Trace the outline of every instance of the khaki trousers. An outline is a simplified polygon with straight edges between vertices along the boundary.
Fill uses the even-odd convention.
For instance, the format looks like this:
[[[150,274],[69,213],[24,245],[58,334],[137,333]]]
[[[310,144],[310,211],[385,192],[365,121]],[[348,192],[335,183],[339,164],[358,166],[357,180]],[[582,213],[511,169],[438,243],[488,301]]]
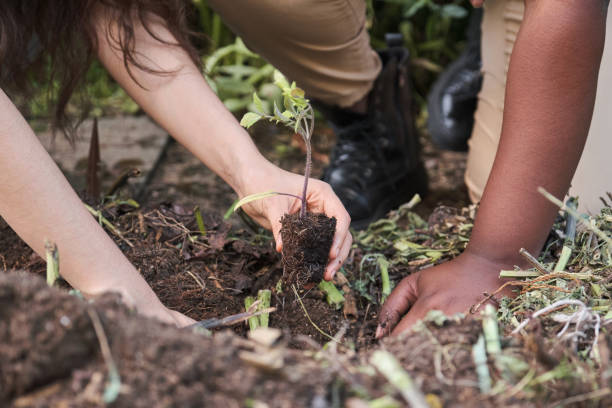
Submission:
[[[358,101],[369,92],[381,68],[381,63],[375,51],[371,49],[366,28],[366,8],[364,0],[208,0],[210,5],[250,48],[261,55],[304,89],[310,97],[332,105],[347,107]],[[514,44],[522,21],[524,9],[523,0],[486,0],[484,13],[482,51],[484,78],[471,139],[465,180],[473,201],[479,201],[486,184],[495,156],[501,132],[507,69]],[[569,193],[581,195],[581,209],[596,212],[601,206],[598,196],[612,190],[612,167],[608,158],[612,149],[612,75],[612,42],[608,40],[602,66],[593,122],[588,141]],[[612,31],[612,19],[607,28]]]
[[[506,77],[510,58],[524,14],[524,4],[522,0],[486,0],[482,31],[483,86],[480,93],[474,128],[469,144],[469,153],[465,179],[472,201],[477,202],[481,197],[494,161],[502,129]],[[580,206],[582,211],[598,213],[602,206],[599,197],[612,190],[612,165],[610,161],[612,150],[612,66],[612,41],[607,41],[601,66],[594,115],[586,145],[569,193],[580,197]],[[612,38],[612,12],[608,17],[608,38]]]
[[[240,36],[248,47],[258,53],[304,89],[309,97],[331,105],[347,107],[362,99],[370,90],[381,69],[381,63],[376,52],[370,46],[366,23],[366,6],[364,0],[207,0],[210,5],[233,31]]]

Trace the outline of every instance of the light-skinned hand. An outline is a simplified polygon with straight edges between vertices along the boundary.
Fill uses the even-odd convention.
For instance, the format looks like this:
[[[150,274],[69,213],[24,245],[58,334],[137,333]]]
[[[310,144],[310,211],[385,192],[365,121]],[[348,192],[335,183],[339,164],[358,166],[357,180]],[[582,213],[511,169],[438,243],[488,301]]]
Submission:
[[[328,184],[319,180],[310,178],[308,186],[307,197],[307,207],[309,212],[319,212],[336,218],[336,230],[329,256],[329,261],[324,274],[324,279],[331,280],[348,256],[353,240],[349,229],[351,218],[339,199]],[[298,198],[279,195],[252,202],[243,207],[246,213],[262,226],[272,231],[276,244],[276,250],[280,252],[282,248],[282,239],[280,233],[281,226],[280,220],[285,213],[291,214],[300,210],[301,202]],[[287,193],[301,196],[305,176],[297,175],[274,167],[271,173],[263,177],[258,177],[248,189],[249,190],[239,195],[242,197],[259,192],[271,191]]]

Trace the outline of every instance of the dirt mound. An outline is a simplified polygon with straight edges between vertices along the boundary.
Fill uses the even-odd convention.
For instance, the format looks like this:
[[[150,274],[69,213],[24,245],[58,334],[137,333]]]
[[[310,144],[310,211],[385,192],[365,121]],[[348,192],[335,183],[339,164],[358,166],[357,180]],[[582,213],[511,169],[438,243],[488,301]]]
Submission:
[[[177,406],[186,407],[215,406],[242,406],[250,399],[267,401],[270,406],[308,406],[314,398],[325,398],[327,385],[333,381],[333,370],[319,368],[315,362],[308,363],[300,353],[283,348],[284,340],[280,339],[279,354],[283,365],[279,368],[267,367],[264,362],[257,369],[254,362],[247,363],[241,353],[256,350],[258,343],[240,338],[229,332],[219,333],[213,337],[175,328],[135,315],[120,304],[115,295],[105,295],[90,304],[61,290],[48,288],[44,281],[30,274],[0,274],[0,381],[0,401],[13,401],[15,406],[70,406],[102,406],[107,370],[88,311],[89,307],[99,316],[121,379],[121,393],[113,406],[124,407]],[[261,346],[256,356],[264,356],[273,349]]]

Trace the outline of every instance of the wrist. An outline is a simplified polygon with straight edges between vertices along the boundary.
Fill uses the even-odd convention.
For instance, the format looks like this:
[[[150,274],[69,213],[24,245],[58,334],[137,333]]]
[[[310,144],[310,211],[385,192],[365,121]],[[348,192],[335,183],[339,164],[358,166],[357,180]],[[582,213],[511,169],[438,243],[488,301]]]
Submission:
[[[241,198],[251,194],[260,193],[270,189],[269,185],[276,185],[276,180],[278,180],[282,170],[266,159],[262,156],[258,154],[250,157],[240,163],[233,175],[234,179],[232,186],[235,191]]]

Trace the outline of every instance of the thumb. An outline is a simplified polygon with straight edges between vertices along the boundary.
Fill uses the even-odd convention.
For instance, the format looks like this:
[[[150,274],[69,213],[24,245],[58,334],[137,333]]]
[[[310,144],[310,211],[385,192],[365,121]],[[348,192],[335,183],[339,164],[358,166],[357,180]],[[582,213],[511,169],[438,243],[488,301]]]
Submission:
[[[277,252],[281,252],[283,247],[282,242],[281,229],[281,225],[280,221],[275,221],[277,222],[272,222],[272,232],[276,245],[276,250]]]
[[[406,312],[417,300],[418,296],[417,284],[421,272],[419,271],[403,279],[393,291],[383,305],[379,314],[379,324],[376,331],[376,337],[377,339],[389,334],[394,327],[400,320],[400,319]]]

